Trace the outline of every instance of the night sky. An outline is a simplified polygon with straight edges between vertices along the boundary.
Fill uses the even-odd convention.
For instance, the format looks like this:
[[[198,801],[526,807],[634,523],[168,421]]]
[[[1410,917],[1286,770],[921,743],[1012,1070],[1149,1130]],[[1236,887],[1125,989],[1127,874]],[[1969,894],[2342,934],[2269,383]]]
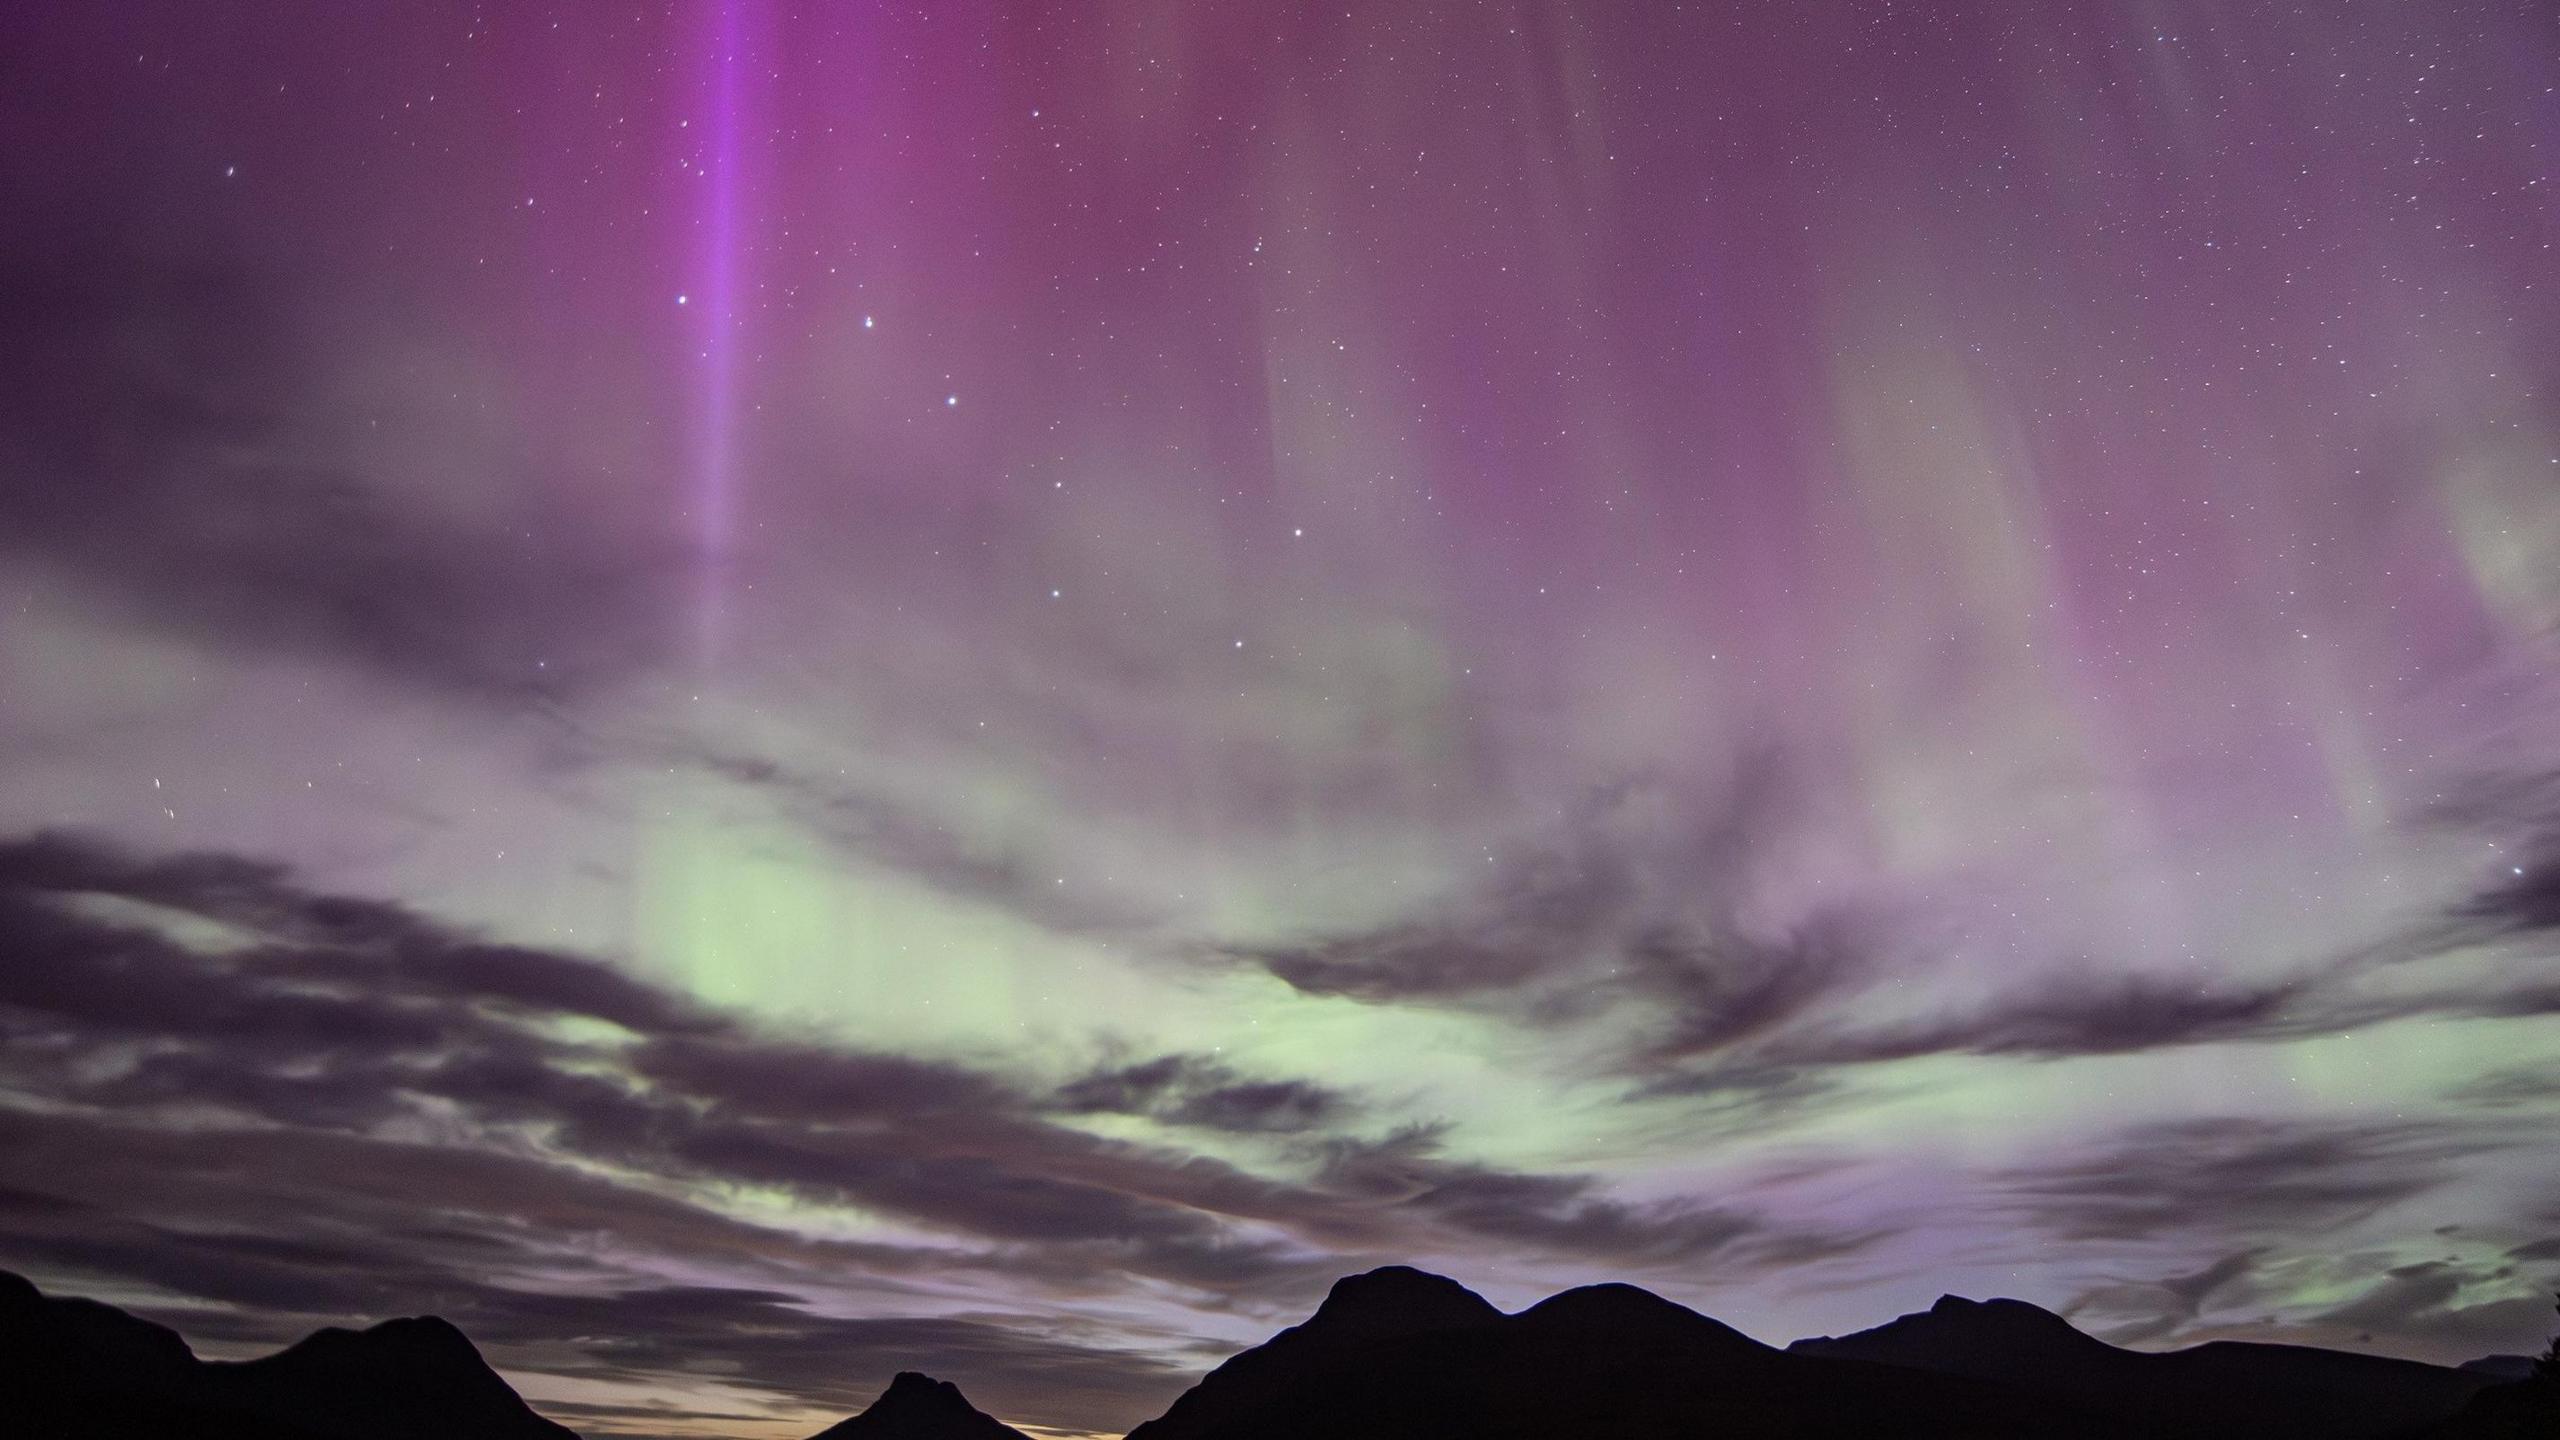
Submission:
[[[173,1322],[209,1354],[256,1353],[320,1324],[442,1312],[550,1414],[595,1435],[804,1435],[919,1367],[1022,1426],[1115,1435],[1358,1268],[1400,1260],[1451,1273],[1508,1306],[1590,1279],[1632,1279],[1773,1341],[1870,1325],[1948,1292],[2029,1298],[2127,1344],[2274,1337],[2448,1361],[2540,1347],[2560,1266],[2560,18],[2544,0],[2308,3],[979,3],[34,3],[0,18],[0,1265]]]

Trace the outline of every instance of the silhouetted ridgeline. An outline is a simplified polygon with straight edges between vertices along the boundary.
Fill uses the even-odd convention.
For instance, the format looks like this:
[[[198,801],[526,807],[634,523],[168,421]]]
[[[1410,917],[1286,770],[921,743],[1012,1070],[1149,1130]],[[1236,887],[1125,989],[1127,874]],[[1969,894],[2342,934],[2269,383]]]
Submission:
[[[2210,1416],[2229,1434],[2307,1440],[2333,1436],[2415,1434],[2457,1410],[2493,1377],[2402,1360],[2286,1345],[2216,1342],[2162,1355],[2128,1351],[2088,1337],[2052,1313],[2014,1299],[1977,1302],[1946,1296],[1928,1311],[1847,1337],[1796,1341],[1790,1353],[1868,1360],[1996,1381],[2061,1400],[2104,1395],[2109,1411],[2137,1417],[2157,1434],[2173,1433],[2193,1417]]]
[[[274,1355],[243,1363],[201,1362],[174,1331],[95,1301],[44,1297],[23,1278],[0,1271],[0,1417],[0,1428],[28,1440],[451,1440],[574,1440],[572,1433],[532,1412],[457,1329],[438,1319],[396,1319],[359,1332],[327,1328]]]
[[[1634,1286],[1592,1285],[1507,1315],[1453,1281],[1400,1266],[1342,1279],[1313,1317],[1221,1365],[1128,1440],[1747,1440],[1758,1437],[1931,1440],[2560,1440],[2560,1385],[2293,1346],[2220,1343],[2157,1356],[2121,1350],[2080,1333],[2059,1317],[2023,1302],[1947,1300],[1873,1330],[1776,1349]],[[0,1431],[23,1440],[570,1440],[570,1432],[532,1412],[456,1329],[437,1319],[396,1320],[359,1332],[326,1329],[276,1355],[245,1363],[200,1362],[173,1331],[93,1301],[47,1298],[22,1279],[0,1272]],[[817,1440],[1025,1440],[940,1380],[901,1373],[874,1404]]]

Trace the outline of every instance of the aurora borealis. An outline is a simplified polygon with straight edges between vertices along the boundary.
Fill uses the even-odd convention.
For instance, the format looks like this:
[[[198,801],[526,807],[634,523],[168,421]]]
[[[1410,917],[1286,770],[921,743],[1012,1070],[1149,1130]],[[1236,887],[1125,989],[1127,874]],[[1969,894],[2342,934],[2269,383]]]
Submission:
[[[1410,1261],[1514,1303],[1589,1279],[1631,1279],[1772,1341],[1860,1327],[1950,1292],[2028,1298],[2129,1344],[2275,1337],[2450,1361],[2541,1346],[2560,1253],[2560,28],[2545,3],[1047,4],[37,3],[0,23],[0,1264],[248,1352],[322,1325],[432,1309],[458,1322],[537,1405],[590,1436],[804,1435],[919,1367],[1028,1429],[1115,1435],[1358,1268]]]

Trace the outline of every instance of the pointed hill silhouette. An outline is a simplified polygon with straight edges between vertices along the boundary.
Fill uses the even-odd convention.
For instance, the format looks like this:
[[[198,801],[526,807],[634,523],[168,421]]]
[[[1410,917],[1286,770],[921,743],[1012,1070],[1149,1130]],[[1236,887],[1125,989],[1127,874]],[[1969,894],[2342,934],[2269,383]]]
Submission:
[[[819,1433],[813,1440],[1028,1440],[1027,1436],[973,1407],[954,1384],[912,1371],[898,1373],[884,1393],[862,1412]]]
[[[2086,1335],[2060,1316],[2016,1299],[1977,1301],[1947,1295],[1929,1309],[1856,1334],[1796,1341],[1788,1353],[1816,1358],[1851,1359],[1997,1383],[2142,1421],[2159,1434],[2256,1440],[2352,1440],[2414,1434],[2457,1410],[2496,1377],[2409,1361],[2279,1344],[2215,1342],[2161,1354],[2127,1350]]]
[[[573,1433],[533,1413],[454,1326],[435,1318],[395,1320],[360,1331],[324,1329],[276,1355],[239,1363],[201,1361],[173,1331],[95,1301],[47,1297],[21,1277],[0,1271],[0,1415],[10,1415],[7,1432],[20,1440],[506,1440],[575,1440]]]

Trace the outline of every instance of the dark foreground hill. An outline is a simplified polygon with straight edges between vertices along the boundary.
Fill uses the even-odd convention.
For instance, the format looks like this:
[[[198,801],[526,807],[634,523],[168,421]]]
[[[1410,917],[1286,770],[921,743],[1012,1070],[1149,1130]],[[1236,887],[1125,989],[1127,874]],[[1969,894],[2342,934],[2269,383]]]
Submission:
[[[1645,1291],[1615,1284],[1570,1291],[1511,1316],[1444,1278],[1397,1267],[1343,1280],[1312,1319],[1225,1363],[1129,1440],[1386,1440],[1695,1437],[1871,1437],[2072,1440],[2175,1436],[2187,1440],[2391,1440],[2423,1434],[2462,1407],[2489,1378],[2437,1367],[2280,1346],[2219,1345],[2162,1357],[2118,1350],[2029,1305],[1956,1302],[1866,1335],[1775,1349]]]
[[[1788,1351],[1799,1355],[1862,1360],[1990,1381],[2060,1401],[2096,1405],[2151,1426],[2154,1433],[2253,1440],[2332,1440],[2417,1434],[2455,1412],[2497,1377],[2403,1360],[2288,1345],[2218,1342],[2163,1354],[2125,1350],[2088,1336],[2054,1313],[2016,1300],[1972,1301],[1949,1296],[1926,1311],[1850,1336],[1797,1341]]]
[[[1610,1284],[1566,1292],[1509,1316],[1451,1280],[1399,1267],[1343,1279],[1312,1318],[1218,1367],[1160,1418],[1132,1430],[1129,1440],[1443,1440],[1554,1440],[1558,1437],[1788,1437],[1792,1440],[1867,1437],[2053,1440],[2061,1436],[2130,1437],[2143,1433],[2093,1412],[1985,1382],[1857,1361],[1792,1356],[1643,1290]]]
[[[915,1372],[900,1372],[883,1394],[861,1413],[827,1429],[812,1440],[1030,1440],[1025,1435],[985,1414],[969,1403],[955,1385]]]
[[[275,1355],[244,1363],[201,1362],[173,1331],[95,1301],[46,1297],[20,1277],[0,1272],[0,1410],[7,1433],[23,1440],[508,1440],[575,1440],[574,1434],[531,1411],[458,1330],[437,1318],[394,1320],[362,1331],[324,1330]]]
[[[1453,1281],[1400,1266],[1342,1279],[1311,1319],[1224,1363],[1128,1440],[1853,1440],[2560,1440],[2551,1389],[2540,1382],[2290,1346],[2218,1344],[2160,1355],[2124,1351],[2080,1333],[2059,1317],[2020,1302],[1951,1300],[1867,1332],[1778,1349],[1630,1285],[1586,1286],[1508,1315]],[[361,1331],[323,1330],[277,1355],[242,1363],[201,1362],[173,1331],[93,1301],[45,1297],[26,1281],[0,1271],[0,1435],[9,1440],[576,1440],[528,1408],[456,1329],[437,1319],[396,1320]],[[1025,1440],[942,1381],[903,1372],[872,1405],[814,1440]]]

